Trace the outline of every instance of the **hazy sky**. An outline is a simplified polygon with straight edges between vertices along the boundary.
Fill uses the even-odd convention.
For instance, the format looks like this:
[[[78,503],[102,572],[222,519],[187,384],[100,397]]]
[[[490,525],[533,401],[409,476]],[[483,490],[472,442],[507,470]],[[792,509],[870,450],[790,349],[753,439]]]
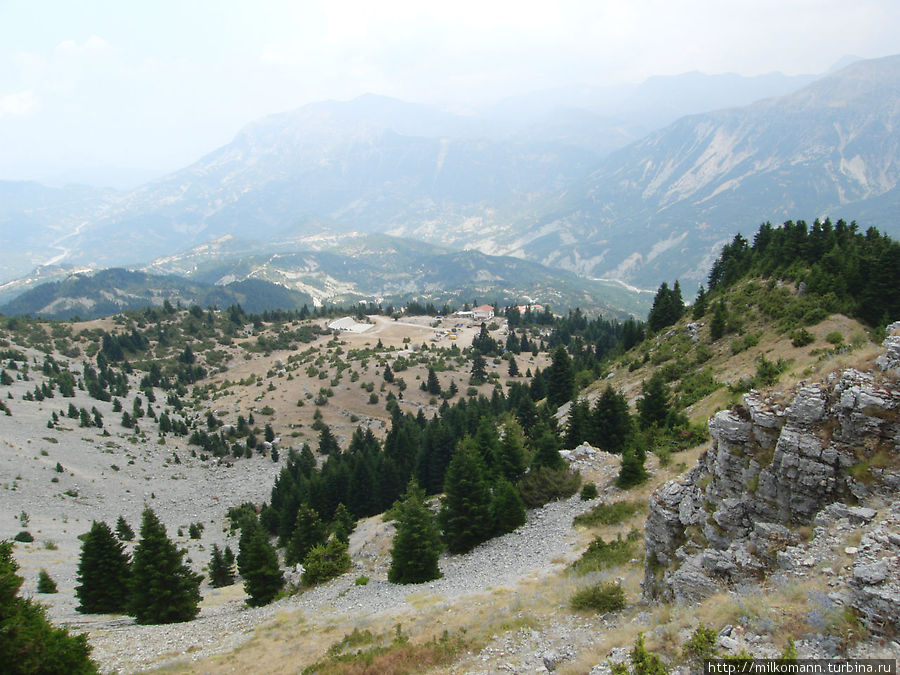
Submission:
[[[562,84],[638,82],[651,75],[688,72],[758,74],[781,70],[784,74],[822,73],[847,54],[871,58],[900,52],[900,2],[896,0],[469,0],[258,0],[243,2],[228,0],[58,0],[0,0],[0,179],[43,177],[97,164],[170,171],[229,141],[240,127],[258,117],[324,99],[347,99],[369,91],[411,101],[469,104]]]

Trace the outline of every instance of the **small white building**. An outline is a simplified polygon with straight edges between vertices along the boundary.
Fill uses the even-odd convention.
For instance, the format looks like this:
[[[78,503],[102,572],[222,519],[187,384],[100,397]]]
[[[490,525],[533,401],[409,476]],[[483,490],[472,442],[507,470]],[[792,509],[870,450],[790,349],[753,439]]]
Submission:
[[[488,321],[494,318],[494,311],[492,306],[488,305],[482,305],[474,308],[472,311],[472,319],[479,322]]]

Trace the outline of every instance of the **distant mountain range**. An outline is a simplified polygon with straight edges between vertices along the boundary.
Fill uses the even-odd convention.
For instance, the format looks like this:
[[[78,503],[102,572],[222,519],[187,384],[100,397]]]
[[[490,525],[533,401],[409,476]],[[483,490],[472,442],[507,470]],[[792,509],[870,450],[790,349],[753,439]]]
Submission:
[[[428,255],[446,255],[464,249],[533,261],[587,278],[615,279],[652,290],[663,280],[702,281],[717,250],[738,231],[754,231],[761,221],[828,216],[860,219],[860,224],[896,232],[900,91],[900,56],[858,62],[823,78],[708,76],[695,74],[649,80],[639,87],[573,88],[513,99],[466,116],[370,95],[347,102],[325,102],[265,118],[244,128],[231,143],[170,176],[125,193],[74,187],[56,190],[29,183],[0,183],[0,244],[9,254],[0,264],[0,279],[32,278],[0,287],[0,298],[8,298],[49,274],[34,267],[48,263],[80,267],[128,266],[193,275],[218,273],[216,265],[232,266],[234,279],[254,273],[290,288],[289,279],[310,278],[309,264],[331,279],[331,298],[345,285],[350,297],[424,291],[430,282],[398,257],[399,274],[392,276],[383,265],[367,268],[366,258],[398,256],[396,240],[364,237],[377,232],[437,246]],[[174,270],[176,263],[200,257],[205,268]],[[330,260],[312,242],[338,241]],[[346,269],[331,264],[340,259],[356,261]],[[311,297],[324,290],[310,283]]]
[[[162,276],[114,268],[98,271],[73,274],[59,281],[48,282],[25,292],[0,308],[4,315],[29,315],[55,319],[81,318],[89,319],[112,315],[126,310],[162,306],[167,299],[172,304],[226,307],[238,303],[248,312],[259,312],[279,308],[288,310],[301,308],[305,304],[313,305],[310,296],[272,284],[254,280],[239,281],[223,286],[194,282],[175,276]]]
[[[574,306],[611,316],[623,317],[632,312],[641,315],[648,311],[652,295],[632,293],[617,286],[588,280],[566,271],[553,271],[538,264],[514,258],[489,256],[476,251],[452,251],[382,235],[344,235],[317,237],[307,242],[308,250],[273,254],[248,254],[247,243],[228,236],[210,245],[159,261],[141,271],[112,270],[74,272],[57,267],[51,280],[33,284],[0,308],[2,314],[42,316],[48,318],[94,318],[146,306],[161,306],[166,299],[175,304],[225,307],[237,303],[250,312],[332,304],[348,306],[362,301],[401,306],[411,300],[437,305],[484,302],[549,304],[557,312]]]
[[[807,219],[829,215],[834,218],[859,219],[863,228],[873,225],[884,231],[898,232],[900,161],[900,57],[858,62],[791,95],[761,101],[749,106],[686,117],[607,157],[599,168],[557,200],[555,209],[518,231],[501,230],[483,245],[495,250],[592,275],[631,279],[644,284],[674,276],[701,281],[722,244],[740,230],[747,233],[766,220]]]

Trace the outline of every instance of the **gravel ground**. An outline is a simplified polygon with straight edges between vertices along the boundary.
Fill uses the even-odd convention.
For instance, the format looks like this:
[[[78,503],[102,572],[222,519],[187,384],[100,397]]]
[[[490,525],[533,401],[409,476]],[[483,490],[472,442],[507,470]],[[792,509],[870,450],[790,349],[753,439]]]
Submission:
[[[331,582],[258,609],[245,609],[242,594],[206,594],[201,614],[194,622],[164,626],[138,626],[128,621],[107,621],[87,626],[95,656],[105,669],[124,673],[137,672],[151,665],[188,660],[194,661],[234,649],[274,616],[301,612],[308,623],[350,625],[363,613],[368,617],[415,609],[409,598],[413,592],[424,590],[439,597],[449,612],[457,600],[503,586],[515,587],[522,579],[539,577],[558,570],[574,558],[577,535],[571,519],[597,502],[583,502],[576,496],[529,512],[527,523],[513,533],[486,542],[466,555],[443,555],[439,563],[443,578],[418,586],[404,586],[389,583],[386,579],[389,557],[383,552],[376,554],[370,548],[390,535],[394,527],[381,523],[379,517],[363,521],[351,539],[351,550],[354,554],[354,569]],[[365,585],[354,585],[359,574],[366,574],[371,580]],[[607,461],[607,472],[614,473],[617,460]]]

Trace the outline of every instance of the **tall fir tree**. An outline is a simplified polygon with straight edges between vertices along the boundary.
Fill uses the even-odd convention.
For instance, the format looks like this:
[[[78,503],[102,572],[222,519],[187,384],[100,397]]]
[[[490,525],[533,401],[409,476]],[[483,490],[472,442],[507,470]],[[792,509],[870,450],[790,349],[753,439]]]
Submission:
[[[316,511],[306,504],[301,504],[297,511],[294,530],[287,544],[285,554],[285,564],[294,565],[303,561],[311,550],[318,544],[324,544],[328,535],[327,528]]]
[[[239,556],[239,571],[244,581],[244,588],[249,597],[246,603],[251,606],[262,606],[270,603],[282,588],[284,584],[284,578],[278,563],[278,558],[274,547],[269,543],[267,534],[260,526],[250,526],[246,532],[242,532],[241,543],[241,552]]]
[[[565,447],[569,449],[574,449],[582,443],[591,439],[593,435],[593,422],[589,405],[586,399],[581,399],[573,402],[570,408],[567,422],[565,440]]]
[[[349,543],[350,536],[356,527],[356,519],[341,501],[336,508],[333,520],[333,533],[336,538],[346,544]]]
[[[217,544],[213,544],[210,562],[208,567],[209,573],[210,585],[215,588],[233,585],[235,572],[233,558],[230,563],[226,562],[224,554]]]
[[[534,402],[538,402],[548,396],[547,386],[544,375],[540,369],[536,367],[530,386],[530,391],[531,397]]]
[[[318,449],[319,454],[327,456],[333,453],[336,454],[340,452],[340,447],[336,439],[330,429],[328,425],[323,424],[320,430]]]
[[[453,553],[467,552],[490,537],[492,533],[492,519],[490,510],[491,496],[489,487],[485,477],[485,469],[479,452],[469,443],[460,443],[447,469],[444,490],[445,494],[439,516],[442,534],[448,550]]]
[[[497,451],[497,469],[501,476],[513,484],[524,474],[526,467],[524,448],[524,436],[522,428],[516,418],[511,418],[504,424],[504,432]],[[525,397],[522,399],[530,402],[530,398]]]
[[[572,399],[575,392],[575,384],[574,367],[568,353],[561,344],[555,349],[551,365],[544,371],[543,376],[546,383],[548,403],[555,408],[560,406]]]
[[[510,355],[509,359],[508,372],[508,377],[519,377],[520,373],[516,360],[514,356]]]
[[[425,385],[425,390],[430,394],[436,396],[440,395],[441,391],[440,382],[433,367],[429,367],[427,378]]]
[[[124,517],[120,515],[117,520],[116,527],[116,532],[120,540],[125,541],[131,541],[134,539],[135,533]]]
[[[470,384],[475,385],[481,385],[486,381],[487,375],[487,362],[479,351],[475,351],[473,356],[470,377]]]
[[[727,323],[727,309],[724,300],[719,300],[715,306],[712,319],[710,323],[710,336],[713,341],[717,340],[725,334]]]
[[[650,379],[643,382],[642,389],[642,397],[637,404],[641,429],[646,429],[655,425],[659,427],[665,427],[670,413],[669,400],[669,390],[661,372],[656,372]]]
[[[536,438],[531,444],[533,452],[531,467],[533,469],[544,467],[554,470],[561,470],[565,468],[565,462],[559,452],[559,440],[555,433],[543,421],[536,425],[539,429],[536,433]]]
[[[676,280],[672,289],[669,289],[667,282],[663,282],[657,292],[647,322],[648,327],[655,332],[675,323],[684,314],[684,305],[679,282]]]
[[[632,433],[632,421],[625,396],[615,391],[609,383],[598,400],[593,410],[594,424],[594,442],[598,448],[608,452],[621,453]]]
[[[501,535],[513,531],[526,522],[526,512],[524,502],[515,487],[508,480],[501,478],[493,487],[491,502],[491,511],[494,528],[494,534]]]
[[[183,562],[185,551],[180,549],[167,537],[165,528],[150,507],[143,511],[140,538],[133,555],[129,612],[139,624],[159,624],[181,622],[193,619],[199,612],[200,593],[199,588],[202,576],[195,573]]]
[[[124,545],[119,541],[105,522],[95,521],[83,541],[77,575],[78,585],[74,590],[80,604],[76,609],[82,613],[102,614],[107,613],[123,613],[127,610],[130,591],[130,573],[129,558],[124,549]]]
[[[699,286],[697,295],[692,307],[692,314],[691,318],[695,321],[699,320],[706,314],[708,298],[703,285]]]
[[[402,500],[396,505],[396,529],[391,550],[391,564],[388,574],[388,580],[393,583],[407,584],[422,583],[439,578],[441,574],[437,563],[442,547],[440,532],[434,517],[425,502],[424,492],[415,482],[411,481]]]

